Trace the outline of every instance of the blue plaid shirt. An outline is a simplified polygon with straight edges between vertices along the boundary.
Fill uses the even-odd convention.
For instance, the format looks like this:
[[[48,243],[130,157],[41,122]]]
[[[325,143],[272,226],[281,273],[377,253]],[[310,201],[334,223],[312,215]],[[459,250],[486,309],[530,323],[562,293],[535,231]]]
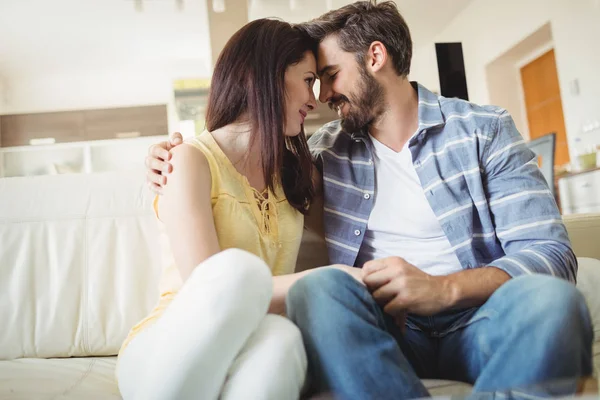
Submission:
[[[507,111],[494,106],[478,106],[465,101],[437,96],[417,83],[419,104],[418,110],[419,124],[418,132],[409,142],[412,159],[426,197],[463,269],[493,266],[502,269],[512,276],[537,273],[548,274],[574,282],[576,277],[577,262],[555,201],[537,164],[537,158],[528,148]],[[311,151],[323,173],[325,234],[331,263],[354,265],[366,231],[369,217],[377,194],[372,144],[366,132],[349,133],[342,131],[338,120],[324,126],[308,140]],[[398,207],[402,207],[402,199],[398,198]]]

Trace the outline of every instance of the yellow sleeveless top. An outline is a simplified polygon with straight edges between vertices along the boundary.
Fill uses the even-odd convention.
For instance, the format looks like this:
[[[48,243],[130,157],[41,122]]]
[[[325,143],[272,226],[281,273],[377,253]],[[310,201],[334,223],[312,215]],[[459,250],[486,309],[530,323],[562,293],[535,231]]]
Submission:
[[[304,216],[288,203],[282,187],[278,184],[273,192],[269,191],[266,197],[251,187],[245,176],[239,173],[218,145],[211,134],[206,131],[193,139],[186,142],[204,153],[209,165],[211,174],[211,202],[217,236],[221,250],[232,248],[243,249],[260,257],[271,269],[274,276],[293,273],[295,268],[302,235]],[[148,316],[132,328],[121,348],[120,353],[138,333],[160,318],[183,284],[179,271],[175,263],[164,226],[159,222],[161,226],[161,243],[164,269],[159,285],[160,297],[157,305]],[[153,204],[157,213],[158,196]]]

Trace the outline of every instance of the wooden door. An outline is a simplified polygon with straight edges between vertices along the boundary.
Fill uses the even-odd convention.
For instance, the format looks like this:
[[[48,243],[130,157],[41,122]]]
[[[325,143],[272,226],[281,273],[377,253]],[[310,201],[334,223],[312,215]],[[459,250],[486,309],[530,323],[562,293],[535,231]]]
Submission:
[[[530,136],[531,140],[549,133],[556,132],[555,167],[569,162],[569,156],[559,83],[556,66],[554,50],[551,50],[520,69],[524,93]]]

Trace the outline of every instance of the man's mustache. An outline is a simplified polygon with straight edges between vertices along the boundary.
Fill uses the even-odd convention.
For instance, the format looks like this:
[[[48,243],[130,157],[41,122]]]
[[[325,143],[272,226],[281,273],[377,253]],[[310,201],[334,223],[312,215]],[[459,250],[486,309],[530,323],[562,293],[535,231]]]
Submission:
[[[349,99],[345,96],[343,95],[339,95],[333,98],[332,98],[328,104],[329,108],[335,111],[336,108],[338,104],[342,102],[346,103],[350,103]]]

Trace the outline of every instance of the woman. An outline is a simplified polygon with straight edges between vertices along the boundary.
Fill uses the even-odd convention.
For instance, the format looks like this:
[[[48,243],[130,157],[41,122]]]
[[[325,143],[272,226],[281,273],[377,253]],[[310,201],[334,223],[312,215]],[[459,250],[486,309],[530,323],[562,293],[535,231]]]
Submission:
[[[121,349],[117,376],[124,399],[168,399],[257,398],[286,399],[298,397],[306,375],[306,357],[298,329],[281,314],[285,312],[285,296],[292,283],[308,272],[293,274],[301,238],[304,217],[315,195],[311,159],[303,132],[303,120],[316,105],[313,88],[316,77],[315,44],[289,24],[281,21],[262,19],[247,24],[230,39],[216,62],[206,116],[207,131],[171,151],[173,171],[161,197],[155,201],[155,210],[165,231],[165,254],[170,258],[161,283],[159,304],[149,316],[133,328]]]

